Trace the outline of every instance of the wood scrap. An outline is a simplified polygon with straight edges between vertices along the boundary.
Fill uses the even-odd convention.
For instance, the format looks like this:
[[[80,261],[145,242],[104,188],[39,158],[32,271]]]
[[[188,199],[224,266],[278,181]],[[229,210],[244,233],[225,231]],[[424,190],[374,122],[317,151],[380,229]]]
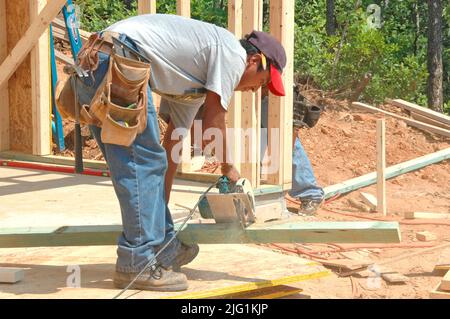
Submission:
[[[449,247],[450,247],[450,242],[444,242],[446,243],[429,248],[418,251],[413,253],[409,253],[405,254],[382,261],[378,261],[377,264],[379,266],[385,265],[402,260],[404,259],[413,257],[437,250],[442,249]],[[356,269],[346,272],[339,275],[343,277],[347,276],[350,276],[356,273],[366,270],[369,265]],[[449,263],[449,268],[450,266],[450,261]]]
[[[58,50],[55,49],[55,57],[62,62],[66,64],[72,65],[75,64],[75,63],[72,57],[67,56]]]
[[[450,299],[450,292],[446,292],[441,289],[441,283],[439,283],[436,287],[435,289],[430,292],[430,298],[433,299]]]
[[[377,198],[373,195],[368,193],[362,192],[360,192],[360,197],[365,204],[369,206],[371,210],[376,211],[377,209]]]
[[[383,279],[387,282],[391,284],[403,284],[409,281],[409,278],[405,276],[404,275],[394,271],[389,271],[385,272],[382,272],[381,275]]]
[[[441,290],[448,291],[450,291],[450,269],[443,278],[441,282],[441,287],[440,285]]]
[[[407,219],[450,219],[450,214],[446,213],[423,212],[422,212],[406,212],[403,216]]]
[[[435,234],[428,231],[425,231],[421,232],[417,232],[416,234],[416,238],[420,241],[433,241],[437,239],[437,238]]]
[[[0,283],[16,283],[20,281],[24,278],[24,270],[21,268],[14,268],[0,267]]]
[[[435,266],[434,271],[449,271],[450,269],[450,248],[443,250],[440,255],[438,261]]]

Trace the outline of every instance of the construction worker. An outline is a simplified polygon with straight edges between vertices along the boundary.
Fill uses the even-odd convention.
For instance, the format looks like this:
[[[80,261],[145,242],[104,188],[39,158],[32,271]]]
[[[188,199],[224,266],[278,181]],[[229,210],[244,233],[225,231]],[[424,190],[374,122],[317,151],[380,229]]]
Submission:
[[[223,149],[226,150],[225,117],[233,92],[255,90],[267,84],[273,94],[284,95],[281,73],[286,64],[285,50],[276,39],[264,32],[253,32],[244,39],[238,40],[227,30],[214,25],[174,15],[157,14],[136,16],[114,24],[99,34],[118,34],[118,39],[124,44],[121,49],[126,57],[128,52],[136,52],[150,61],[151,71],[148,89],[148,115],[146,129],[127,147],[102,142],[101,127],[90,125],[92,132],[104,155],[109,167],[115,191],[119,200],[122,214],[123,232],[118,241],[116,271],[114,277],[114,286],[123,288],[136,279],[131,287],[147,290],[172,291],[188,289],[187,277],[177,269],[193,260],[198,252],[198,245],[188,246],[175,239],[173,223],[166,201],[169,195],[177,165],[171,155],[174,147],[180,141],[170,139],[175,128],[190,128],[199,107],[205,103],[203,128],[216,127],[223,133]],[[162,107],[171,117],[162,148],[160,141],[157,117],[151,95],[152,90],[162,96]],[[100,50],[98,54],[98,66],[93,74],[95,83],[100,83],[107,73],[110,55]],[[222,173],[234,181],[239,178],[239,173],[224,155],[220,158]],[[78,89],[80,105],[89,104],[95,92],[91,87],[81,85]],[[136,278],[145,268],[143,275]]]
[[[317,183],[311,164],[305,151],[301,143],[299,133],[298,126],[294,133],[294,140],[292,162],[292,189],[288,192],[290,196],[300,201],[300,205],[296,213],[303,215],[314,215],[322,203],[324,198],[324,191]],[[261,111],[261,128],[268,129],[268,89],[264,86],[262,90]],[[267,133],[262,130],[261,139],[261,159],[263,159],[265,151],[267,147],[268,140]],[[294,88],[294,98],[298,98],[299,94]],[[299,104],[294,102],[294,109]],[[305,122],[301,126],[308,126]],[[317,123],[315,122],[311,127]]]

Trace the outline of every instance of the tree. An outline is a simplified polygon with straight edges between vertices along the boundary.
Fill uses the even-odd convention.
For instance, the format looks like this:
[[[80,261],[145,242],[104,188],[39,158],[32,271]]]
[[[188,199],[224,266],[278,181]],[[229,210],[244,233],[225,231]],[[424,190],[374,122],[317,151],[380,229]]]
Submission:
[[[442,49],[443,38],[442,31],[442,21],[443,11],[442,0],[428,0],[428,38],[427,61],[427,66],[429,74],[427,88],[428,106],[432,109],[439,112],[443,112],[443,72]]]
[[[326,32],[328,36],[333,35],[335,35],[336,31],[336,25],[334,11],[334,0],[327,0],[326,3]]]

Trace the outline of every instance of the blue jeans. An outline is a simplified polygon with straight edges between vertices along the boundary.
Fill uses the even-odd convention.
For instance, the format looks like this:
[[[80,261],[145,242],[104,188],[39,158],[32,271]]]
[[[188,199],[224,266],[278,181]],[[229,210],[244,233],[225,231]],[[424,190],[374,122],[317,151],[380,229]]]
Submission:
[[[148,120],[146,129],[135,140],[131,146],[127,147],[111,144],[104,144],[101,140],[101,128],[91,125],[90,129],[98,144],[109,167],[113,186],[121,208],[123,231],[118,241],[116,270],[122,272],[140,272],[150,260],[154,258],[159,249],[173,237],[175,232],[170,212],[165,200],[164,179],[167,166],[167,159],[165,150],[160,144],[160,135],[157,117],[152,98],[150,87],[148,85]],[[78,80],[78,94],[80,103],[89,104],[93,97],[97,88],[108,71],[109,55],[99,52],[99,66],[91,78],[82,81]],[[174,239],[170,245],[158,257],[158,262],[166,268],[172,264],[180,245],[179,239]],[[137,51],[137,48],[132,40],[123,35],[119,38]]]
[[[324,192],[322,188],[318,186],[311,164],[299,138],[297,137],[294,145],[292,161],[292,188],[289,192],[290,196],[298,198],[302,201],[310,200],[321,201],[324,196]],[[264,97],[262,100],[261,109],[261,128],[268,128],[268,97]],[[262,131],[261,138],[261,160],[263,157],[267,147],[268,139],[267,132]]]

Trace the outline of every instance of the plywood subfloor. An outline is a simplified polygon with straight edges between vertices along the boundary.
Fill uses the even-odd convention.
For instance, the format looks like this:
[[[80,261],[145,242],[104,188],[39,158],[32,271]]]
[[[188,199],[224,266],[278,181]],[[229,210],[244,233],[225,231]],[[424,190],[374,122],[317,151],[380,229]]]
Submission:
[[[116,257],[115,246],[98,246],[96,247],[71,247],[0,249],[0,267],[20,267],[25,269],[25,279],[17,284],[0,284],[0,299],[7,298],[111,298],[120,291],[113,287],[112,280]],[[293,284],[301,286],[301,281],[309,281],[326,280],[329,273],[325,268],[310,261],[296,256],[283,255],[261,247],[245,245],[201,245],[198,257],[190,264],[181,269],[187,275],[190,286],[189,290],[184,292],[170,293],[131,290],[126,292],[122,297],[127,298],[162,298],[179,297],[188,298],[217,296],[220,291],[233,291],[233,287],[239,287],[240,291],[246,286],[248,291],[253,286],[271,280],[281,280],[290,277]],[[73,269],[80,268],[80,288],[73,288],[69,287],[73,281]],[[217,293],[211,295],[212,290]]]

